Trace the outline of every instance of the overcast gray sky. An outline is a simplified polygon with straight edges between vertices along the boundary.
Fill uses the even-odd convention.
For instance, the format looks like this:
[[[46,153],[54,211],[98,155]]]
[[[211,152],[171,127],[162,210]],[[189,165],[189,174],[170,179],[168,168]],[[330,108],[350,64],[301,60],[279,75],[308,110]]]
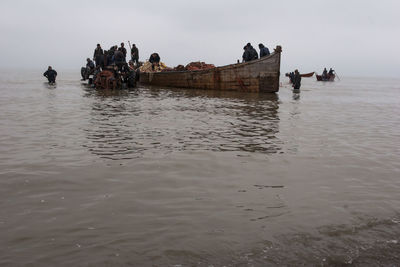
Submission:
[[[364,76],[387,76],[400,77],[400,56],[398,51],[400,47],[400,1],[396,0],[371,1],[367,0],[308,0],[298,1],[294,0],[278,1],[254,0],[231,1],[225,0],[150,0],[142,1],[128,0],[98,1],[54,0],[1,0],[0,5],[1,11],[0,24],[2,60],[0,60],[0,68],[15,68],[19,67],[45,69],[49,64],[58,69],[79,69],[85,62],[86,57],[92,57],[95,46],[99,42],[105,50],[112,46],[129,40],[139,48],[140,60],[147,59],[152,52],[158,52],[163,60],[169,67],[200,60],[217,65],[224,65],[232,63],[241,58],[243,46],[249,41],[255,46],[262,41],[271,50],[277,45],[283,46],[281,73],[298,68],[301,72],[320,71],[324,67],[333,67],[338,74]]]

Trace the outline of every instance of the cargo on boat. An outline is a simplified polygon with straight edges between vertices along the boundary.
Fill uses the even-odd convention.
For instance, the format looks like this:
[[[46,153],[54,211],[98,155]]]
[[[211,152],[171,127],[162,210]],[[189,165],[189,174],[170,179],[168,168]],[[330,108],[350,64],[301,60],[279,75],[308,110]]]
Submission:
[[[277,46],[274,53],[256,60],[249,61],[249,62],[233,64],[225,66],[201,70],[170,71],[162,72],[141,72],[139,80],[141,84],[151,85],[163,87],[170,87],[217,90],[229,90],[247,92],[262,92],[273,93],[279,91],[280,61],[282,51],[281,46]]]

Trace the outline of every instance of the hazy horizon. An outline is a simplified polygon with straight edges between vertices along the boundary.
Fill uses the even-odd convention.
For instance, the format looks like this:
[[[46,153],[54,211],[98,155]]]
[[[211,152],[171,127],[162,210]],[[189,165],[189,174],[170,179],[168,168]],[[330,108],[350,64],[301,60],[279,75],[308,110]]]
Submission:
[[[122,41],[129,50],[128,40],[138,45],[141,62],[146,60],[152,52],[159,52],[162,61],[169,66],[184,65],[192,61],[204,61],[218,66],[235,63],[237,59],[241,59],[244,44],[250,42],[257,48],[258,43],[263,43],[272,51],[278,44],[283,47],[281,74],[296,68],[304,73],[314,71],[321,72],[324,67],[333,68],[342,76],[372,76],[399,77],[400,56],[395,52],[400,45],[400,21],[397,17],[400,2],[389,0],[379,2],[375,1],[339,1],[333,2],[312,0],[304,2],[288,1],[267,3],[263,1],[209,1],[195,2],[179,0],[136,2],[122,0],[111,3],[104,1],[87,1],[83,3],[74,0],[61,2],[42,0],[31,2],[26,0],[16,1],[5,0],[0,3],[4,15],[0,18],[0,30],[3,36],[0,48],[3,52],[3,59],[0,63],[0,68],[43,69],[50,65],[58,69],[78,69],[85,64],[85,59],[93,56],[93,50],[98,42],[106,50],[113,45],[119,45]]]

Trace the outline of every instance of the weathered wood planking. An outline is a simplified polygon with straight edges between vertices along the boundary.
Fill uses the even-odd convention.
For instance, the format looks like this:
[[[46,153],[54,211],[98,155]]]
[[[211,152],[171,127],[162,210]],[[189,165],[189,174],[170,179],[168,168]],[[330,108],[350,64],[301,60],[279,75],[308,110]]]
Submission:
[[[206,70],[188,71],[152,72],[146,72],[140,73],[140,83],[144,84],[168,87],[203,89],[218,90],[231,90],[249,92],[266,92],[271,93],[279,91],[280,62],[281,52],[281,47],[277,46],[274,53],[266,57],[248,62],[229,65]]]

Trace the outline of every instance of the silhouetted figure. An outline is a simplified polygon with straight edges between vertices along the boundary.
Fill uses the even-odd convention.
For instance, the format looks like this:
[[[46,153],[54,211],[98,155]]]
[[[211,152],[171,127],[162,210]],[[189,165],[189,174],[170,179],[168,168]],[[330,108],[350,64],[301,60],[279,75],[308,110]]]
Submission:
[[[155,53],[151,54],[151,55],[149,59],[149,62],[152,63],[152,68],[154,71],[155,66],[158,66],[160,61],[160,57],[158,53]]]
[[[293,84],[293,88],[296,89],[300,89],[301,83],[301,78],[300,74],[297,69],[296,69],[294,73]]]
[[[133,44],[131,50],[131,60],[134,61],[132,62],[137,64],[135,65],[139,65],[139,53],[138,49],[135,44]]]
[[[268,48],[266,47],[261,43],[259,44],[260,54],[260,58],[262,58],[262,57],[270,55],[270,52]]]
[[[53,70],[51,66],[49,66],[47,71],[45,72],[44,72],[43,76],[45,76],[48,80],[49,84],[54,84],[56,80],[57,72],[54,70]]]
[[[96,66],[101,65],[101,58],[103,55],[103,49],[102,49],[100,44],[97,44],[97,46],[94,51],[93,60],[95,61],[96,65]]]
[[[127,51],[125,47],[124,48],[124,43],[121,43],[121,47],[117,49],[123,53],[125,60],[126,62],[126,57]]]

